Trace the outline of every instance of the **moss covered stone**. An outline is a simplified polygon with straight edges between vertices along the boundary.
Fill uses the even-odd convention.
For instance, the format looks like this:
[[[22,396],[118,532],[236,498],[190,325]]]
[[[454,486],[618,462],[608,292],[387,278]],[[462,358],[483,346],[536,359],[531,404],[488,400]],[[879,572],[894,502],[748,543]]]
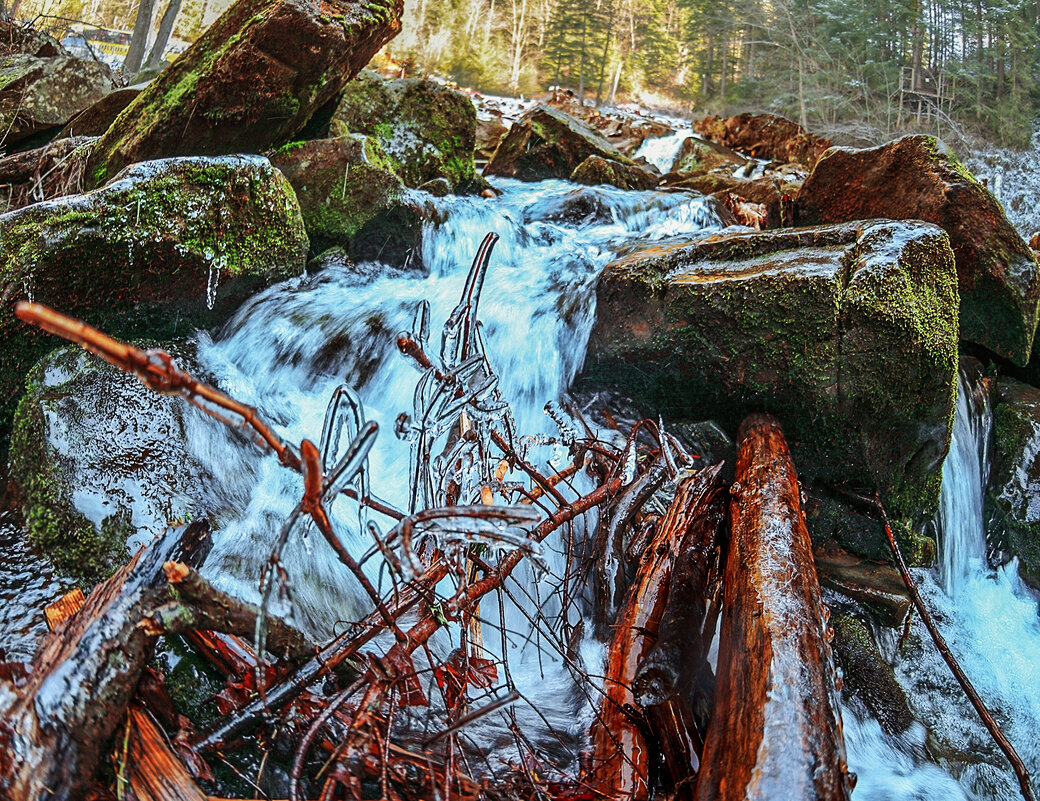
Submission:
[[[799,224],[831,223],[879,217],[923,220],[937,224],[949,234],[956,261],[960,298],[960,338],[984,347],[1020,365],[1026,365],[1032,351],[1040,298],[1040,275],[1035,256],[1007,218],[999,202],[970,173],[942,142],[928,136],[909,136],[873,149],[830,148],[822,157],[800,191],[796,203]]]
[[[731,174],[734,169],[747,163],[749,159],[727,147],[691,136],[683,141],[669,172],[693,175],[703,174],[718,168],[726,168]]]
[[[183,415],[195,413],[179,398],[153,394],[137,378],[69,345],[46,355],[29,373],[26,389],[15,414],[10,450],[11,477],[18,489],[30,539],[63,573],[89,580],[99,579],[125,559],[128,547],[136,548],[164,530],[171,520],[199,516],[209,483],[187,451]]]
[[[406,195],[405,187],[395,173],[375,138],[358,134],[293,144],[271,154],[272,163],[282,171],[295,190],[314,252],[321,252],[331,247],[343,247],[351,259],[361,260],[374,258],[397,265],[409,263],[418,252],[422,223],[418,210]]]
[[[583,122],[557,109],[547,106],[537,106],[515,122],[507,135],[500,143],[484,171],[484,175],[494,175],[532,181],[554,178],[568,179],[581,162],[593,155],[631,166],[633,162],[608,141]]]
[[[1021,575],[1034,586],[1040,587],[1040,503],[1036,502],[1040,495],[1040,389],[1006,378],[999,378],[993,384],[991,390],[993,409],[993,439],[991,467],[984,506],[984,516],[990,544],[1018,557]]]
[[[98,185],[130,163],[174,155],[210,155],[263,152],[288,139],[303,128],[316,110],[331,100],[386,42],[400,31],[403,0],[333,0],[319,4],[294,0],[238,0],[119,115],[97,144],[87,170],[88,179]]]
[[[621,163],[595,155],[585,159],[569,177],[572,182],[587,185],[609,185],[628,190],[648,190],[656,187],[660,179],[659,175],[641,167]]]
[[[13,145],[37,132],[63,125],[75,115],[102,99],[115,88],[110,69],[103,64],[63,55],[45,58],[26,54],[14,54],[0,58],[0,128],[5,146]]]
[[[348,83],[330,122],[330,134],[362,133],[376,138],[393,171],[407,186],[415,188],[437,178],[445,178],[455,191],[472,189],[478,181],[474,165],[477,120],[475,107],[467,96],[428,79],[415,78],[388,80],[371,71],[363,70],[356,79]]]
[[[102,327],[116,336],[166,339],[223,321],[251,291],[302,271],[309,246],[296,197],[286,179],[261,157],[225,157],[216,159],[188,158],[145,163],[129,168],[108,185],[93,192],[31,206],[0,216],[0,285],[6,288],[0,319],[4,347],[0,353],[0,438],[4,439],[25,374],[40,356],[55,346],[55,339],[18,321],[13,314],[15,302],[30,298]]]
[[[941,465],[950,444],[957,365],[957,290],[950,241],[939,228],[925,223],[874,222],[757,233],[725,234],[693,243],[676,243],[639,250],[608,265],[598,284],[596,319],[584,375],[589,382],[612,384],[653,409],[675,418],[711,417],[732,432],[749,412],[769,411],[782,421],[801,475],[824,483],[848,485],[870,492],[879,489],[892,514],[916,520],[931,513],[937,505]]]

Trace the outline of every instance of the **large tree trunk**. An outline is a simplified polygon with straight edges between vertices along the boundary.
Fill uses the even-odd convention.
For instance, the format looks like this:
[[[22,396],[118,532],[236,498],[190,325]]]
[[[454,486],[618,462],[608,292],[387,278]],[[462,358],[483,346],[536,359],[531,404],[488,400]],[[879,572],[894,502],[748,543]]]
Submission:
[[[157,0],[140,0],[134,28],[126,57],[123,64],[124,73],[128,76],[133,76],[140,72],[146,51],[148,38],[152,27]]]
[[[151,50],[146,67],[151,70],[159,70],[161,66],[165,49],[172,33],[175,22],[181,6],[181,0],[170,0],[161,20],[156,39]]]
[[[835,669],[826,634],[828,613],[821,600],[794,467],[779,423],[768,415],[751,415],[741,426],[730,513],[732,530],[724,577],[724,603],[714,707],[694,797],[700,801],[848,800],[851,789],[841,728]]]
[[[610,801],[645,801],[649,796],[649,749],[637,716],[638,710],[632,687],[638,668],[657,640],[658,629],[667,604],[674,562],[706,503],[716,496],[719,488],[719,468],[705,469],[682,483],[665,517],[661,520],[618,617],[614,638],[609,650],[603,697],[597,719],[592,728],[593,756],[587,781],[597,797]],[[677,730],[685,729],[678,721]]]

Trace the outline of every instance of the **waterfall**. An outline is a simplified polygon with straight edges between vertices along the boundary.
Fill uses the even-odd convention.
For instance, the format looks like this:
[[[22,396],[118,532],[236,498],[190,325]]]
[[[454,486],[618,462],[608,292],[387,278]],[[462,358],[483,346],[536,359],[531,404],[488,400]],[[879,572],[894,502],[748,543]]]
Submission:
[[[595,280],[620,247],[679,235],[696,236],[722,225],[704,198],[676,193],[636,193],[604,188],[578,189],[560,180],[529,184],[501,180],[502,196],[493,202],[472,196],[422,200],[435,205],[423,235],[422,273],[396,271],[375,263],[330,266],[318,274],[275,286],[250,301],[213,341],[202,338],[198,356],[205,369],[234,397],[257,407],[287,440],[318,439],[328,398],[342,382],[354,389],[381,430],[370,458],[371,491],[400,508],[408,506],[409,444],[394,436],[395,418],[411,409],[419,373],[396,348],[396,333],[410,328],[418,304],[425,299],[431,307],[431,330],[437,332],[459,299],[475,249],[489,230],[500,235],[486,279],[480,311],[484,341],[521,433],[534,436],[559,433],[542,408],[563,396],[582,363],[595,312]],[[257,600],[257,578],[276,534],[302,493],[300,477],[246,448],[214,422],[196,414],[187,433],[194,456],[215,476],[208,502],[215,530],[214,546],[204,571],[216,584],[248,599]],[[590,696],[530,621],[533,609],[549,621],[567,613],[548,582],[525,564],[515,572],[501,610],[494,595],[481,602],[481,616],[497,625],[501,617],[509,636],[485,638],[483,647],[494,660],[508,650],[510,678],[527,701],[512,708],[524,732],[544,750],[560,752],[559,732],[581,737],[591,717]],[[326,543],[314,535],[291,540],[282,556],[292,591],[277,610],[321,639],[342,628],[341,621],[355,619],[368,608],[354,579],[333,557]],[[342,499],[330,510],[342,542],[356,555],[372,547],[372,538],[359,524],[356,507]],[[483,743],[513,744],[503,715],[495,715],[466,730]],[[565,542],[549,538],[542,553],[551,577],[566,574]],[[561,446],[535,445],[532,461],[563,467]],[[456,644],[443,631],[432,645],[441,658]],[[597,673],[603,655],[586,639],[585,658]],[[384,581],[375,558],[367,563],[373,583]],[[588,491],[577,476],[575,490]],[[390,522],[376,518],[385,533]]]
[[[1017,560],[993,569],[987,562],[982,506],[988,469],[987,452],[991,426],[990,402],[984,389],[962,375],[950,453],[944,466],[939,517],[940,571],[920,569],[914,573],[922,594],[952,651],[1035,777],[1040,766],[1040,621],[1036,594],[1019,579]],[[915,622],[897,657],[896,673],[918,718],[927,724],[935,739],[953,754],[961,754],[960,785],[970,798],[987,800],[1018,797],[1017,782],[919,622]]]
[[[668,136],[643,140],[633,158],[643,158],[658,169],[663,174],[670,172],[683,143],[694,134],[689,130],[681,130]]]

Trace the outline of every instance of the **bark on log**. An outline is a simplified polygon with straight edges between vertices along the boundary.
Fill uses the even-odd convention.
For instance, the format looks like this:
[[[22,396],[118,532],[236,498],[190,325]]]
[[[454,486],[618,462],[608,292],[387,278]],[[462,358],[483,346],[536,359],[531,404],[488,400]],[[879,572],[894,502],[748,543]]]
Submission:
[[[96,187],[130,163],[178,155],[217,155],[233,153],[262,153],[300,131],[318,108],[333,98],[401,28],[402,0],[322,0],[238,0],[195,43],[161,74],[120,114],[96,145],[88,163],[87,177]]]
[[[741,426],[730,512],[732,531],[724,578],[724,603],[714,707],[695,793],[697,801],[819,799],[847,801],[853,785],[846,766],[835,671],[827,637],[827,612],[821,599],[794,466],[779,423],[769,415],[751,415]]]
[[[720,468],[716,466],[701,471],[681,484],[649,547],[618,616],[614,638],[609,650],[603,697],[597,719],[592,728],[593,755],[587,782],[597,797],[629,801],[645,801],[649,796],[650,755],[632,688],[632,684],[640,664],[656,641],[660,622],[666,606],[674,562],[688,533],[702,508],[718,492]]]
[[[32,674],[21,688],[0,682],[0,754],[0,795],[25,801],[40,799],[74,799],[83,797],[104,746],[119,724],[156,638],[142,625],[140,610],[159,604],[166,587],[162,564],[171,557],[190,563],[199,563],[208,549],[208,523],[198,522],[180,529],[170,529],[92,592],[80,613],[44,639],[31,664]]]

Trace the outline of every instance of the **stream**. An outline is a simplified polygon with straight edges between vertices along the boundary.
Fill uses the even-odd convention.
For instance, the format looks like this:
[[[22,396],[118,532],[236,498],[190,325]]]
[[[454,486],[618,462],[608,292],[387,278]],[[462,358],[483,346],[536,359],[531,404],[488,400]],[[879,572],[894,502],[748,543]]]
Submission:
[[[723,227],[712,201],[680,193],[626,192],[605,187],[579,188],[562,180],[533,183],[498,180],[499,199],[420,197],[430,210],[422,245],[422,271],[397,271],[380,264],[339,265],[272,287],[249,301],[217,335],[199,334],[197,358],[204,374],[239,401],[258,406],[285,440],[319,439],[328,400],[342,383],[354,389],[380,432],[369,462],[372,492],[399,508],[408,508],[409,441],[395,435],[395,419],[411,410],[418,372],[396,349],[396,333],[409,330],[420,301],[430,302],[433,352],[440,327],[458,302],[475,249],[487,231],[498,235],[480,306],[484,340],[519,430],[531,438],[530,461],[555,467],[566,465],[566,450],[549,440],[559,429],[544,411],[546,402],[563,400],[582,363],[595,312],[595,283],[601,269],[624,248],[679,236],[700,237]],[[1014,562],[993,570],[987,562],[981,511],[989,430],[986,392],[962,382],[950,455],[944,467],[940,518],[941,568],[915,571],[923,593],[965,670],[995,711],[1032,771],[1040,770],[1040,667],[1040,630],[1036,597],[1018,578]],[[890,631],[880,636],[918,719],[933,721],[931,738],[919,723],[901,737],[890,737],[858,702],[844,705],[843,717],[850,769],[859,774],[855,800],[1010,798],[1018,793],[1013,779],[924,632],[913,625],[906,648],[897,651]],[[540,567],[524,566],[513,574],[507,598],[486,600],[480,615],[504,626],[507,635],[484,640],[489,659],[506,658],[520,701],[466,729],[465,736],[491,752],[489,766],[517,745],[510,727],[514,722],[561,771],[574,770],[598,694],[583,684],[545,626],[532,626],[532,611],[549,621],[576,623],[582,607],[561,604],[558,588],[567,572],[562,529],[543,545]],[[255,602],[259,600],[257,578],[278,531],[301,495],[302,480],[203,414],[188,414],[185,434],[191,456],[212,480],[198,506],[205,509],[216,534],[204,571],[216,585]],[[367,610],[359,585],[315,532],[290,539],[282,558],[291,585],[274,609],[318,638],[328,637]],[[28,570],[17,552],[0,565],[4,604],[0,622],[18,624],[18,635],[0,630],[0,645],[24,656],[41,627],[27,622],[37,594],[52,600],[59,585],[49,573]],[[341,500],[331,510],[335,529],[352,554],[370,550],[369,519],[385,532],[393,522]],[[658,166],[670,164],[686,133],[645,142],[639,153]],[[606,649],[586,633],[576,650],[587,672],[601,675]],[[386,579],[375,558],[364,564],[372,582],[386,591]],[[959,773],[954,777],[927,756],[939,752],[950,756]],[[442,658],[454,645],[443,632],[431,645]],[[501,675],[483,702],[502,696]],[[563,493],[570,499],[585,488],[579,479]],[[9,540],[12,527],[0,520],[0,539]]]

